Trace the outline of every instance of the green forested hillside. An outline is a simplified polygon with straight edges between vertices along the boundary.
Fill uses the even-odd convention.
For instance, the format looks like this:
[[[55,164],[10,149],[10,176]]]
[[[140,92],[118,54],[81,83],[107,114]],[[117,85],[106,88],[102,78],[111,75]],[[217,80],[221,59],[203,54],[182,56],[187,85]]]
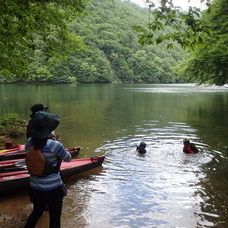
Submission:
[[[68,57],[59,55],[54,57],[49,55],[41,48],[37,48],[34,52],[31,63],[28,69],[28,77],[25,81],[34,82],[43,82],[66,83],[70,82],[89,83],[115,83],[124,82],[167,83],[176,81],[176,75],[175,66],[183,59],[185,54],[183,50],[177,46],[172,49],[168,49],[163,45],[145,46],[143,47],[138,44],[137,37],[137,33],[133,31],[132,26],[141,25],[148,23],[148,15],[147,11],[134,4],[117,0],[113,1],[107,0],[92,0],[86,5],[85,14],[72,21],[69,27],[71,31],[82,39],[84,44],[74,51],[69,53]],[[9,81],[9,79],[2,77],[1,81]],[[16,77],[10,81],[18,81],[18,77]]]

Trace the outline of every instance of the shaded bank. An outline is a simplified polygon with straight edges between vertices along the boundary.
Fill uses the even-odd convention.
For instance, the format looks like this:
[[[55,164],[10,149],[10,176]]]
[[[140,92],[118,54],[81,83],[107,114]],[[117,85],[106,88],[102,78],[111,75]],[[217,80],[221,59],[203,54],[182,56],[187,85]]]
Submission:
[[[27,125],[26,121],[21,119],[18,114],[14,113],[4,113],[4,108],[3,110],[3,114],[0,115],[0,144],[5,142],[4,141],[8,138],[18,138],[23,136],[24,134],[25,136],[26,125]]]

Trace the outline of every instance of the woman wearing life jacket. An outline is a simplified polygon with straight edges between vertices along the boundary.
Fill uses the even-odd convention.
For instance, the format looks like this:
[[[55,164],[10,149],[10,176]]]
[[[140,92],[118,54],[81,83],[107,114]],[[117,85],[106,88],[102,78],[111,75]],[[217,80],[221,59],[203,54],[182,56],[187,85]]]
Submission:
[[[190,142],[190,140],[186,138],[186,139],[183,140],[184,147],[183,148],[183,152],[190,154],[191,153],[198,153],[199,152],[197,148],[194,144]]]
[[[62,144],[58,141],[49,138],[50,133],[59,125],[59,119],[58,115],[40,111],[35,113],[31,120],[32,122],[31,136],[26,143],[26,149],[28,150],[26,158],[26,162],[30,176],[30,187],[29,192],[30,200],[33,204],[33,210],[26,222],[25,228],[32,228],[36,226],[37,222],[47,207],[48,207],[50,221],[49,228],[60,228],[60,220],[62,208],[63,197],[65,193],[64,190],[64,185],[59,172],[62,159],[65,161],[70,161],[71,157],[70,153],[66,151]]]

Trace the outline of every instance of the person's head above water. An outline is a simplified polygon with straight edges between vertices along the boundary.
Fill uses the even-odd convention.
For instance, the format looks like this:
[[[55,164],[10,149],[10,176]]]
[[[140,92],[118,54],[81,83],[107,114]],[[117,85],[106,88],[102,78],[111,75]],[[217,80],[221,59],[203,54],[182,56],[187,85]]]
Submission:
[[[183,144],[190,144],[190,139],[186,138],[183,140]]]
[[[146,148],[145,150],[146,146],[146,143],[144,142],[140,142],[139,146],[137,146],[137,151],[142,154],[145,153],[146,153]]]
[[[146,143],[144,142],[140,142],[139,148],[145,149],[146,147]]]
[[[47,105],[46,107],[42,104],[35,104],[31,107],[31,111],[33,114],[40,111],[47,111],[48,109]]]

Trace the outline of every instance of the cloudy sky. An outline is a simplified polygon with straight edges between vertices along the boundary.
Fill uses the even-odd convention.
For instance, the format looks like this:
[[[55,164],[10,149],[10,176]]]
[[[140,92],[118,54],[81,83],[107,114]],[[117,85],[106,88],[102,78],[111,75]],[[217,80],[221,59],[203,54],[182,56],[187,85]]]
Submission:
[[[189,4],[189,0],[173,0],[173,1],[176,6],[180,6],[181,8],[185,10],[188,9]],[[204,4],[200,3],[200,0],[190,0],[190,5],[193,6],[201,8],[205,8]],[[136,3],[142,6],[145,6],[145,0],[129,0]]]

